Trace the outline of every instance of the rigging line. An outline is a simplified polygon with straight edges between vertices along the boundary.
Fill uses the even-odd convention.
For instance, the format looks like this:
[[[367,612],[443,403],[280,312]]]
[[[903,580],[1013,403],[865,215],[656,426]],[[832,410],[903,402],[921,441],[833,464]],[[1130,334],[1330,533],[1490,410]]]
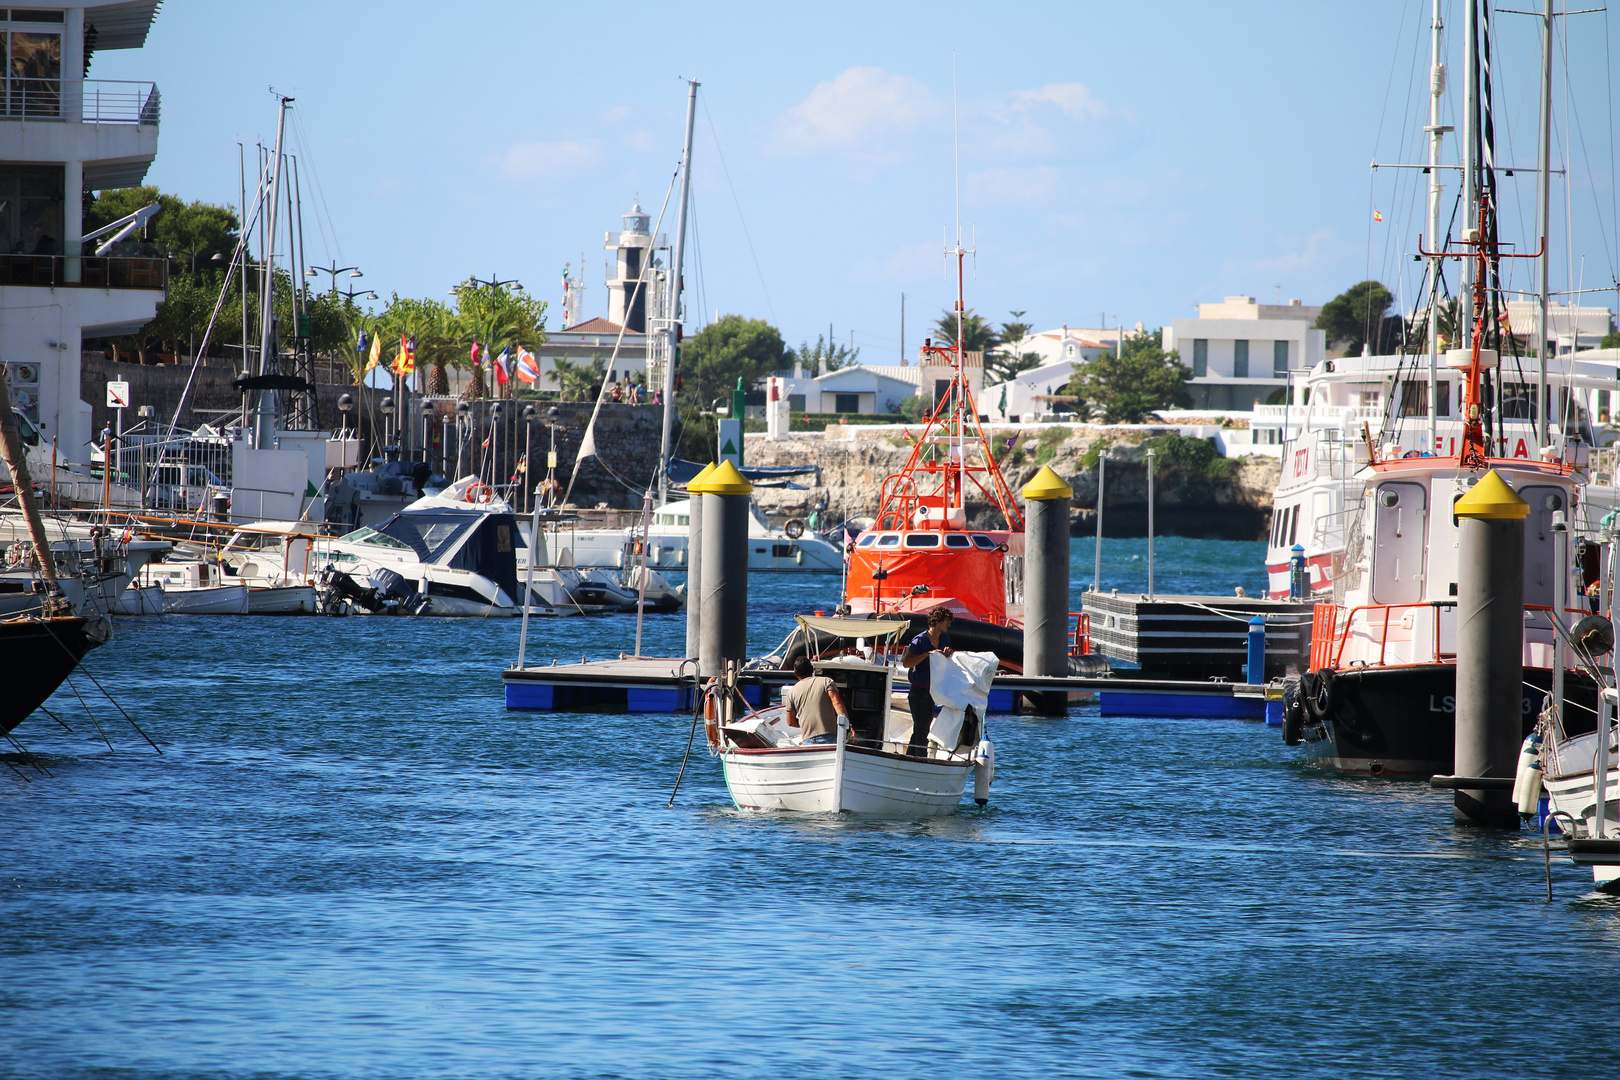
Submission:
[[[295,138],[299,145],[311,175],[312,183],[316,195],[319,200],[319,211],[316,215],[316,223],[329,259],[335,249],[338,259],[343,259],[341,244],[338,240],[335,222],[332,218],[320,180],[316,164],[312,156],[312,147],[302,124],[300,113],[293,111]],[[327,228],[332,232],[328,246]]]
[[[1616,264],[1613,251],[1609,244],[1609,237],[1602,220],[1602,211],[1594,185],[1587,185],[1591,192],[1595,215],[1598,221],[1599,227],[1596,231],[1602,240],[1611,273],[1611,280],[1615,277]],[[1591,156],[1586,144],[1578,106],[1575,102],[1573,95],[1566,94],[1571,103],[1570,112],[1573,119],[1573,127],[1579,142],[1588,178],[1593,175]],[[1563,36],[1563,45],[1566,89],[1570,80],[1568,57],[1568,34]],[[1566,186],[1569,162],[1566,159]],[[1573,235],[1569,241],[1573,249]],[[1613,185],[1613,178],[1611,173],[1611,189]]]
[[[1399,56],[1398,48],[1391,57],[1391,64],[1386,84],[1386,89],[1381,109],[1378,127],[1374,142],[1376,155],[1377,148],[1381,145],[1382,134],[1387,116],[1387,111],[1393,86],[1393,78]],[[1403,5],[1401,19],[1398,27],[1396,40],[1403,41],[1407,38],[1405,31],[1405,20],[1411,8],[1411,0],[1407,0]]]
[[[767,285],[743,213],[740,202],[719,142],[716,126],[704,97],[701,101],[720,163],[739,216],[739,220],[766,302],[773,323],[777,321]]]

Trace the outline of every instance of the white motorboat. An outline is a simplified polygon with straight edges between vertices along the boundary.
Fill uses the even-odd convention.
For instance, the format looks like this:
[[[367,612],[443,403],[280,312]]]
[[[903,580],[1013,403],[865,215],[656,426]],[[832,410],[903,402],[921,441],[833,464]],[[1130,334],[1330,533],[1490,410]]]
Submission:
[[[817,663],[816,672],[834,679],[849,711],[848,726],[840,725],[836,744],[802,745],[797,729],[787,725],[785,706],[779,705],[724,722],[719,714],[707,727],[712,751],[721,759],[727,786],[738,809],[826,813],[846,812],[896,818],[932,817],[952,813],[961,800],[970,774],[975,774],[975,800],[984,803],[994,771],[992,746],[983,733],[983,709],[995,663],[993,654],[958,654],[951,659],[981,657],[982,685],[967,704],[956,703],[954,724],[943,722],[953,705],[944,688],[947,659],[935,654],[935,700],[947,706],[931,730],[926,757],[906,754],[911,727],[910,712],[892,704],[894,668],[853,657]],[[867,633],[903,632],[906,622],[864,624]],[[727,694],[710,690],[718,712],[726,712]]]
[[[842,572],[844,559],[838,547],[808,532],[801,521],[793,519],[780,528],[771,525],[757,504],[752,504],[749,531],[749,572]],[[642,531],[639,518],[634,525],[622,528],[581,528],[565,525],[557,528],[553,542],[559,549],[567,548],[576,566],[628,570],[641,562],[638,546]],[[647,566],[654,571],[687,570],[691,511],[691,500],[670,501],[652,511],[646,539]]]
[[[142,569],[140,582],[143,587],[156,586],[162,590],[163,614],[204,615],[244,615],[249,613],[248,588],[245,584],[228,582],[218,565],[210,562],[196,561],[192,562],[169,562],[150,564]]]
[[[310,555],[311,565],[320,568],[322,611],[363,614],[401,613],[469,617],[507,617],[521,614],[517,554],[521,539],[511,508],[476,477],[467,477],[434,495],[424,496],[375,527],[364,527],[340,537],[314,540]]]
[[[51,518],[44,521],[62,590],[76,614],[110,614],[143,565],[168,553],[174,546],[167,540],[138,539],[100,524]],[[32,546],[20,514],[9,510],[0,513],[0,602],[0,617],[27,613],[39,607],[39,596],[35,594]]]

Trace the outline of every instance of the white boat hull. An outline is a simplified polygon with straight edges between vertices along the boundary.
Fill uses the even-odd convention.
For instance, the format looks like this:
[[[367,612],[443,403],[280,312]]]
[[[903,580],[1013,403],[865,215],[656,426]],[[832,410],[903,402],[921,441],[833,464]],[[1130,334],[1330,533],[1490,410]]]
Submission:
[[[162,615],[164,610],[164,596],[162,588],[156,585],[145,586],[132,583],[124,591],[112,606],[112,614],[126,616]]]
[[[163,614],[192,615],[244,615],[249,613],[248,588],[244,585],[229,585],[194,589],[163,589]]]
[[[1611,750],[1605,781],[1605,819],[1602,829],[1598,824],[1593,768],[1597,735],[1590,733],[1563,741],[1554,748],[1552,769],[1542,780],[1550,811],[1567,815],[1583,825],[1585,835],[1589,837],[1620,835],[1620,764],[1616,760],[1615,751]],[[1593,866],[1594,884],[1605,891],[1620,891],[1620,866]],[[1571,771],[1559,773],[1560,765]]]
[[[970,758],[920,758],[851,746],[846,748],[841,800],[843,812],[898,818],[934,817],[952,813],[960,802],[974,764]],[[764,749],[728,748],[722,755],[725,779],[735,803],[740,809],[830,813],[834,810],[837,753],[834,745],[818,745]]]
[[[314,614],[317,609],[316,588],[312,585],[252,587],[248,589],[248,614],[276,615]]]

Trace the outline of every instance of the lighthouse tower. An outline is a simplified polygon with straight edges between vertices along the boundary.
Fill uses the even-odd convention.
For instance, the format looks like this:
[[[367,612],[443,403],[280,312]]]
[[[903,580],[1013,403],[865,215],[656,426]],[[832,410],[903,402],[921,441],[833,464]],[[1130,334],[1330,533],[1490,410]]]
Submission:
[[[609,269],[609,277],[606,283],[609,294],[609,321],[625,327],[630,333],[645,333],[647,328],[647,314],[655,285],[651,278],[637,290],[637,286],[649,261],[653,259],[656,241],[649,231],[649,215],[644,212],[637,201],[623,218],[623,230],[616,239],[610,231],[605,237],[605,249],[616,252],[615,263]]]

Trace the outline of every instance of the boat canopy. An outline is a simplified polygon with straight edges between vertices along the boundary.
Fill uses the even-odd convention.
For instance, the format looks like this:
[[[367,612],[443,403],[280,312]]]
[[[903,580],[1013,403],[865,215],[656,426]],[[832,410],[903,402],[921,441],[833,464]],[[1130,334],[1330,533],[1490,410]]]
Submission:
[[[860,619],[828,616],[802,615],[795,617],[806,632],[851,639],[875,638],[904,633],[909,626],[908,620]]]

